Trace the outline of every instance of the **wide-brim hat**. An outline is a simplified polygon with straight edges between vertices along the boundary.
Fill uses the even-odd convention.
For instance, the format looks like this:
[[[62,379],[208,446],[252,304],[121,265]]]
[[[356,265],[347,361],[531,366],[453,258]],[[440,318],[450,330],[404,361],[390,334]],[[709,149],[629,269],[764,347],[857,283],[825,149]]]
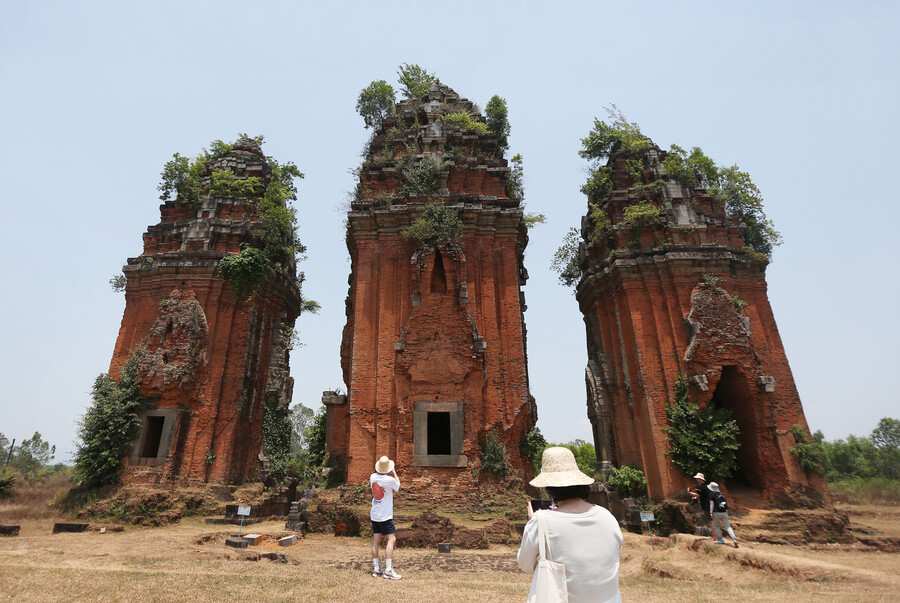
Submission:
[[[375,471],[378,473],[385,474],[389,473],[394,470],[395,463],[386,456],[382,456],[375,464]]]
[[[699,472],[692,477],[695,479],[700,479],[706,482],[704,474]]]
[[[572,451],[563,447],[551,447],[543,451],[542,458],[542,466],[540,474],[528,483],[534,487],[561,487],[592,484],[596,480],[580,471]]]
[[[720,491],[718,484],[715,482],[710,482],[708,485],[709,489],[714,492],[719,493]]]

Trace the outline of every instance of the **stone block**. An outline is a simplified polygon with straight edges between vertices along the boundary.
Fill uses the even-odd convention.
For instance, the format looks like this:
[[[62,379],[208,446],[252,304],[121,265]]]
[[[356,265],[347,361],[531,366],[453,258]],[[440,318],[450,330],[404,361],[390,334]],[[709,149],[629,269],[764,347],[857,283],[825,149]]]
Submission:
[[[298,540],[296,533],[279,539],[278,542],[279,546],[287,547],[297,544]]]
[[[53,533],[61,533],[65,532],[74,533],[78,533],[82,532],[87,529],[89,524],[85,523],[54,523]]]
[[[17,536],[20,530],[20,526],[16,525],[0,525],[0,536]]]
[[[225,542],[226,546],[236,548],[247,548],[248,542],[244,538],[233,537],[227,538]]]
[[[243,536],[245,541],[251,546],[255,546],[259,544],[260,540],[262,539],[262,535],[258,534],[247,534]]]
[[[450,553],[451,551],[451,544],[449,543],[438,543],[437,547],[439,553]]]

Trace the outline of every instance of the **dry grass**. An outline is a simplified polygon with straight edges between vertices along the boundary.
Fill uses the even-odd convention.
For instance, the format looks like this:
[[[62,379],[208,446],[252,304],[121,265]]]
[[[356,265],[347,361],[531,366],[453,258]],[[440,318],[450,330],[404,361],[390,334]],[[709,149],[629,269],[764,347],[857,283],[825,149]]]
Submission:
[[[40,481],[29,481],[21,477],[12,488],[11,496],[4,498],[0,498],[0,523],[7,524],[25,519],[48,518],[55,516],[57,511],[56,507],[72,486],[71,475],[71,468],[50,474]]]
[[[432,550],[398,548],[394,563],[404,577],[400,582],[374,579],[369,574],[368,540],[313,534],[291,548],[278,547],[272,539],[246,550],[225,548],[224,539],[236,530],[230,526],[210,526],[193,517],[171,526],[156,528],[130,528],[121,533],[51,534],[52,520],[23,520],[20,537],[0,539],[0,591],[18,601],[220,601],[224,600],[299,601],[490,601],[494,603],[524,600],[531,579],[517,570],[514,547],[495,546],[485,551],[454,550],[447,556]],[[623,596],[629,601],[792,601],[895,601],[900,588],[900,554],[854,552],[851,547],[816,549],[745,543],[737,550],[690,536],[657,539],[653,549],[647,536],[627,535],[621,572]],[[283,523],[272,522],[250,526],[254,532],[275,535],[283,531]]]

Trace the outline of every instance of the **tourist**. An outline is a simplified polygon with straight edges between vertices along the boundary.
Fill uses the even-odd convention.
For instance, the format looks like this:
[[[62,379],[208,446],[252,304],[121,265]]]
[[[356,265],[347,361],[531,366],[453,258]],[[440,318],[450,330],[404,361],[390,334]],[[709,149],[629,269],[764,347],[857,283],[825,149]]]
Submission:
[[[698,472],[694,475],[697,485],[697,489],[689,489],[689,493],[693,499],[699,502],[701,513],[701,517],[706,517],[709,509],[709,504],[711,497],[711,493],[706,481],[703,473]],[[712,520],[710,517],[709,524],[711,540],[715,540]]]
[[[724,544],[722,533],[720,526],[723,527],[732,540],[734,547],[738,549],[738,543],[733,530],[730,525],[727,509],[727,501],[720,491],[719,485],[715,482],[709,482],[710,495],[709,510],[712,519],[715,536],[718,544]]]
[[[373,571],[372,576],[398,580],[402,577],[392,567],[392,555],[396,540],[396,530],[393,520],[393,493],[399,491],[400,483],[395,470],[395,463],[386,456],[382,456],[375,464],[375,472],[370,475],[370,485],[372,492],[372,499],[370,515],[373,533],[372,550]],[[383,571],[379,562],[379,548],[381,540],[386,536],[386,542],[385,566]]]
[[[533,510],[530,501],[527,506],[529,520],[525,527],[517,559],[519,567],[526,572],[534,572],[538,564],[539,554],[539,521],[544,518],[548,544],[547,559],[565,567],[565,583],[570,603],[620,602],[619,579],[619,563],[624,540],[618,522],[607,509],[588,503],[589,485],[595,481],[579,470],[573,454],[568,448],[550,447],[543,452],[541,473],[529,483],[537,487],[544,487],[556,506],[554,510]],[[534,580],[528,601],[539,601]]]

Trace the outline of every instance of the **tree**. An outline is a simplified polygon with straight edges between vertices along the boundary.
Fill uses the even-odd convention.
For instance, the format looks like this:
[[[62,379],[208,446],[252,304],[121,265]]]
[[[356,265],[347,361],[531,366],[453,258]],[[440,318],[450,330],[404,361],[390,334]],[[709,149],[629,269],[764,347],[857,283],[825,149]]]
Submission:
[[[290,411],[289,418],[291,425],[291,450],[292,456],[299,458],[308,447],[307,431],[314,421],[315,415],[313,410],[297,402]]]
[[[737,467],[737,451],[740,445],[738,440],[739,430],[736,422],[728,409],[717,407],[712,401],[702,409],[689,401],[688,383],[680,373],[675,385],[675,399],[673,403],[666,402],[667,425],[661,428],[667,433],[669,449],[666,453],[685,475],[690,477],[700,471],[711,478],[720,480],[730,477]]]
[[[510,125],[508,119],[508,113],[506,100],[495,94],[489,101],[485,108],[487,126],[488,130],[497,136],[498,142],[501,149],[506,150],[509,148],[508,141],[508,137],[510,133]]]
[[[378,128],[384,119],[395,112],[396,95],[392,86],[382,79],[372,82],[360,92],[356,106],[357,112],[363,117],[366,128]]]
[[[55,455],[55,447],[43,440],[39,432],[35,432],[32,437],[24,440],[14,450],[9,466],[13,468],[23,476],[33,479],[39,477],[44,466],[49,464]]]
[[[421,100],[426,97],[430,88],[431,84],[438,81],[435,75],[426,71],[425,69],[416,64],[403,63],[399,68],[397,73],[402,92],[406,98]]]
[[[524,201],[524,180],[523,159],[521,154],[515,154],[510,161],[511,165],[507,177],[506,188],[506,192],[509,199],[521,203]]]
[[[550,269],[557,272],[560,283],[566,286],[573,286],[578,283],[581,277],[581,271],[579,265],[579,250],[581,237],[577,229],[571,227],[564,238],[563,243],[554,254]]]
[[[886,417],[880,420],[877,427],[873,431],[870,437],[873,444],[878,448],[884,450],[895,450],[900,449],[900,420]]]

